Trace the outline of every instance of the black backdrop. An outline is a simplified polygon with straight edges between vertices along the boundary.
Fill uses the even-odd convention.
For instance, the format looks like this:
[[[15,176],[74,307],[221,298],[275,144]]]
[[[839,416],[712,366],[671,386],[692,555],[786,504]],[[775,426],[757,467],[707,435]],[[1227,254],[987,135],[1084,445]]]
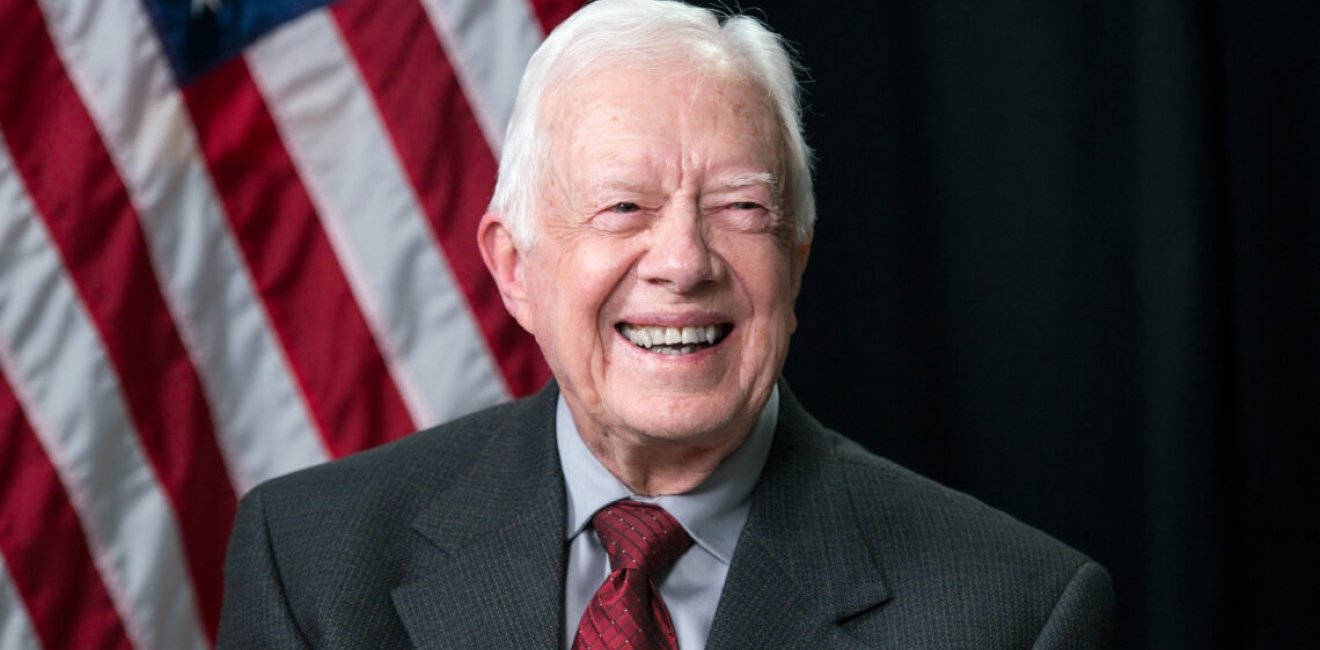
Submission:
[[[1118,648],[1320,647],[1320,582],[1316,455],[1320,419],[1320,2],[981,0],[831,4],[781,0],[746,0],[798,47],[809,74],[808,138],[817,151],[819,223],[786,374],[799,397],[820,419],[877,451],[1017,516],[1097,558],[1111,569],[1119,599]]]

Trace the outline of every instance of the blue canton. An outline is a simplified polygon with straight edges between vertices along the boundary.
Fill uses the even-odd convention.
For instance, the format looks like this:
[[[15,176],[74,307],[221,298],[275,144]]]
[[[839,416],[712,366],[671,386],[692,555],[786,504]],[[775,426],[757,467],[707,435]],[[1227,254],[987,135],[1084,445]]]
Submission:
[[[308,11],[330,4],[334,0],[144,0],[144,4],[153,18],[168,58],[181,85],[186,85],[241,53],[245,47],[268,32]]]

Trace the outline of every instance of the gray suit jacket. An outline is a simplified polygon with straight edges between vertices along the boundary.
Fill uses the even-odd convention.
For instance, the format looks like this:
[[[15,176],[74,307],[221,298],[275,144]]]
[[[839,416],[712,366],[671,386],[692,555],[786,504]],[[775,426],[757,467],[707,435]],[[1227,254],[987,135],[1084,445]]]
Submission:
[[[433,648],[554,648],[559,645],[566,544],[564,537],[565,496],[554,436],[556,389],[553,385],[532,398],[496,407],[378,449],[268,482],[242,500],[225,570],[226,582],[219,646],[223,648]],[[1107,648],[1113,594],[1106,571],[1088,558],[1000,512],[877,457],[811,419],[781,382],[781,408],[775,438],[729,572],[709,638],[708,648]]]

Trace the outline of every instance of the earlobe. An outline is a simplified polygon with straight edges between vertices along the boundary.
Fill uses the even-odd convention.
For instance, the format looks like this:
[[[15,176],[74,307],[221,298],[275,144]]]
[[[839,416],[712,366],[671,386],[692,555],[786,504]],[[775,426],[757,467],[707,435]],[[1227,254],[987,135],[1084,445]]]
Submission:
[[[503,303],[508,311],[525,330],[535,333],[528,317],[527,292],[522,273],[523,253],[517,245],[510,230],[499,214],[487,213],[483,217],[478,227],[477,243],[485,265],[497,284]]]

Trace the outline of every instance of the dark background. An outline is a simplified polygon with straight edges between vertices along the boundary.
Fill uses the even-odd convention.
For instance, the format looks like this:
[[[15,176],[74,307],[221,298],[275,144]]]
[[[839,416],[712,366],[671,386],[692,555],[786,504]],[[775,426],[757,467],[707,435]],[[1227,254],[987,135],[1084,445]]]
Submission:
[[[1320,648],[1320,505],[1316,465],[1320,414],[1320,2],[983,0],[836,4],[755,0],[764,18],[796,45],[809,72],[807,130],[817,154],[818,227],[786,375],[799,397],[821,420],[893,459],[990,503],[1090,554],[1110,568],[1118,592],[1118,648]]]

